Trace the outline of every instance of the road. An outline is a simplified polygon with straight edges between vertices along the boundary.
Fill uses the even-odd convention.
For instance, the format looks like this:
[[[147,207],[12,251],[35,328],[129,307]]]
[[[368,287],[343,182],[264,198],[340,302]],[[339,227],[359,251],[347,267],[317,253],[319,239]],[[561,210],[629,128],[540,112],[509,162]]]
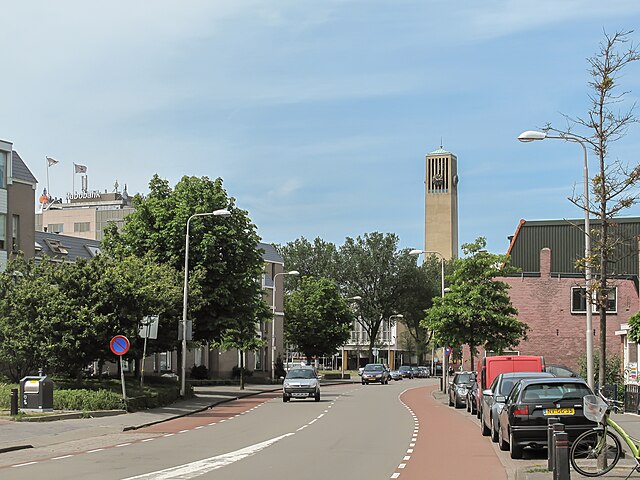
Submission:
[[[302,400],[283,403],[279,394],[264,394],[235,401],[204,412],[136,431],[103,436],[90,442],[70,443],[56,450],[22,453],[33,458],[15,457],[20,462],[0,469],[0,478],[8,480],[29,478],[46,479],[129,480],[212,479],[299,478],[312,480],[334,478],[371,479],[423,479],[426,473],[433,473],[435,478],[462,478],[471,474],[475,480],[507,478],[504,469],[490,444],[483,439],[464,416],[434,400],[430,393],[435,382],[431,380],[407,380],[386,385],[343,385],[323,389],[321,402]],[[471,450],[461,435],[476,439]]]

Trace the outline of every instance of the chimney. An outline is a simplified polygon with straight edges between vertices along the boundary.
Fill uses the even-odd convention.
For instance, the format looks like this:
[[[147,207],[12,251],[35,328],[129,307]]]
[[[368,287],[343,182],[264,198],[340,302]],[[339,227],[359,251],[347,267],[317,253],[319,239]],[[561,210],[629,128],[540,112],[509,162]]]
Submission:
[[[551,274],[551,252],[550,248],[546,247],[540,250],[540,274],[541,278],[550,278]]]

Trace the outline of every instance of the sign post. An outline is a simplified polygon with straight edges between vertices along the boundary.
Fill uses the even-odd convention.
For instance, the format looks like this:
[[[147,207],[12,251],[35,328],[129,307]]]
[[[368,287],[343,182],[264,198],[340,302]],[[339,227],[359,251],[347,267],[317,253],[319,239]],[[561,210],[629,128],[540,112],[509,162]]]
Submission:
[[[144,339],[143,355],[142,359],[141,368],[141,372],[140,385],[142,390],[144,387],[144,368],[146,356],[147,340],[149,338],[153,339],[157,339],[157,334],[159,315],[153,316],[147,316],[143,317],[143,321],[141,322],[141,326],[139,332],[139,336]]]
[[[126,400],[127,400],[124,374],[123,355],[127,353],[130,347],[130,343],[126,336],[120,335],[116,335],[111,339],[110,344],[110,348],[112,352],[120,357],[120,363],[121,379],[123,399],[126,406]]]

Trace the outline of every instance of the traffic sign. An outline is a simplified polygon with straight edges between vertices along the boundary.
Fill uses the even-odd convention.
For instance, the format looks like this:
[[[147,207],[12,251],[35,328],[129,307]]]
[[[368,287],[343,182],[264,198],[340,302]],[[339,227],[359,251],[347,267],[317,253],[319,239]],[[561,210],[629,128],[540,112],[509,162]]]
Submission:
[[[445,350],[445,355],[450,355],[451,353],[451,347],[445,347],[444,352]]]
[[[111,351],[115,354],[121,356],[127,353],[130,347],[130,343],[126,336],[120,335],[116,335],[111,339],[110,344]]]

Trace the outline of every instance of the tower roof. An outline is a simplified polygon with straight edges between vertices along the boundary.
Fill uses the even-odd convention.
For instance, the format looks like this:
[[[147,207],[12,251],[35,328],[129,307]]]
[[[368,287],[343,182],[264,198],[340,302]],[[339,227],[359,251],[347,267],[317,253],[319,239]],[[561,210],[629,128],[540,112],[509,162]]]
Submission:
[[[448,155],[452,155],[452,153],[443,149],[441,146],[440,148],[432,152],[428,153],[428,155],[444,155],[442,154]]]

